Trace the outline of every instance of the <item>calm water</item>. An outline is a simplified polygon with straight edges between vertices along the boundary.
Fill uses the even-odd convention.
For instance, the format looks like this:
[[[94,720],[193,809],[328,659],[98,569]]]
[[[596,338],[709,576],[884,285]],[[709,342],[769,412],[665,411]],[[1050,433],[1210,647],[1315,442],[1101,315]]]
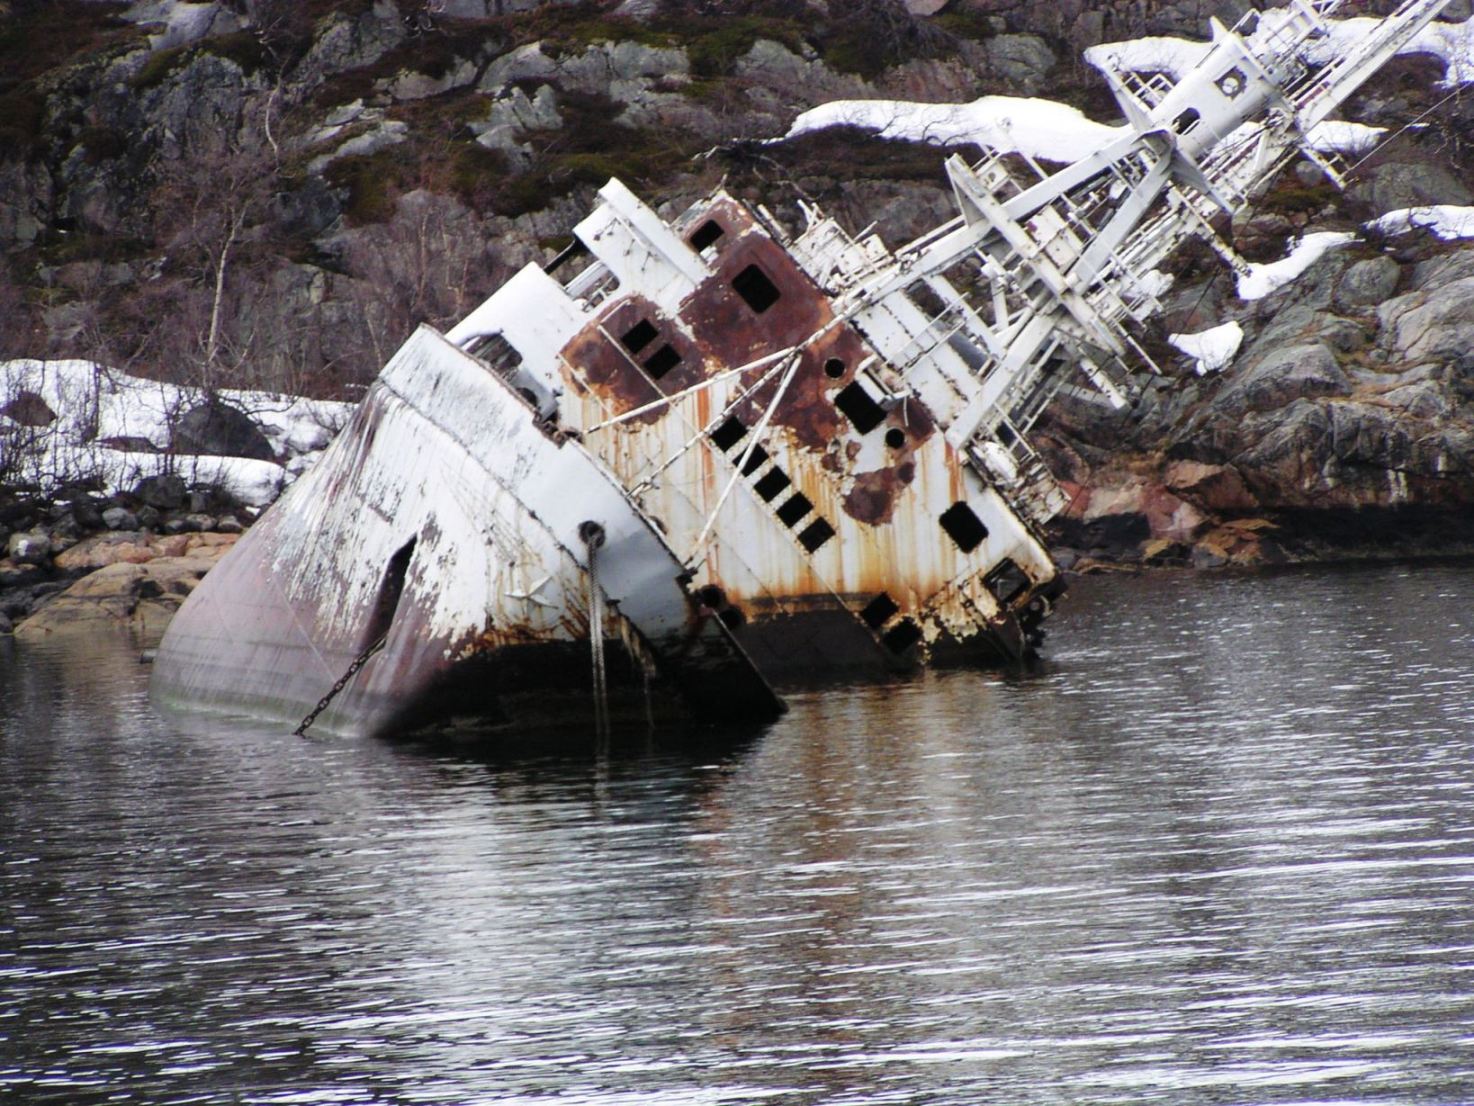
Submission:
[[[944,673],[901,688],[833,691],[798,699],[782,722],[741,742],[535,757],[329,738],[307,741],[255,725],[155,713],[146,699],[147,672],[124,641],[52,653],[0,643],[0,1103],[473,1103],[1470,1103],[1474,1088],[1474,566],[1084,581],[1055,625],[1047,669],[1027,678]]]

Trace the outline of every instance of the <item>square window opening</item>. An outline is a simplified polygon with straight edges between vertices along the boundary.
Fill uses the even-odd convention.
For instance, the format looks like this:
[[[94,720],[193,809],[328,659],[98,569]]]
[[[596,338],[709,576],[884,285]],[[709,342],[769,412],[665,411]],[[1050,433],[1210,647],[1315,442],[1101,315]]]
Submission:
[[[835,406],[848,417],[859,433],[863,435],[876,427],[884,420],[885,414],[884,409],[876,402],[859,382],[855,381],[839,391],[834,398]]]
[[[964,553],[973,552],[987,537],[989,532],[986,526],[967,503],[959,501],[943,512],[939,518],[940,525]]]
[[[724,230],[718,222],[709,219],[704,222],[690,235],[689,242],[692,248],[699,253],[714,245],[724,234]]]
[[[709,435],[713,443],[724,452],[728,451],[742,439],[747,434],[747,428],[736,416],[730,416]]]
[[[732,279],[732,287],[755,313],[763,313],[779,300],[781,295],[775,284],[756,264],[747,266]]]
[[[1031,584],[1030,579],[1017,564],[1010,559],[1004,559],[984,580],[985,585],[1003,607],[1009,606],[1021,595],[1028,591]]]
[[[670,344],[664,344],[653,354],[644,361],[644,367],[647,373],[654,379],[658,380],[667,374],[682,360],[679,354]]]
[[[898,612],[900,608],[888,594],[883,592],[870,601],[860,612],[860,617],[872,630],[879,631],[882,625]]]
[[[786,526],[793,527],[812,510],[812,503],[803,493],[796,493],[777,508],[777,516]]]
[[[883,644],[894,654],[902,654],[915,645],[922,639],[922,629],[913,621],[909,619],[904,619],[883,635],[882,640]]]
[[[752,447],[750,454],[742,466],[743,475],[750,476],[767,462],[769,455],[765,448],[759,444]]]
[[[642,319],[621,336],[621,342],[630,353],[637,353],[646,347],[658,337],[658,329],[647,319]]]
[[[774,467],[754,484],[754,489],[759,496],[766,501],[770,502],[779,494],[790,485],[791,480],[782,470]]]
[[[807,526],[798,536],[800,542],[809,553],[815,552],[835,535],[835,531],[832,525],[825,519],[819,518]]]

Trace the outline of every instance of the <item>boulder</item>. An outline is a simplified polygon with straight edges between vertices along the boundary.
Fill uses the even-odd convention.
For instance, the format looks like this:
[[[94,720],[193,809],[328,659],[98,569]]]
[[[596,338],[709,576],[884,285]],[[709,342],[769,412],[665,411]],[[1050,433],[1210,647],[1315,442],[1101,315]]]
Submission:
[[[51,555],[52,545],[50,538],[44,533],[37,531],[31,531],[12,534],[5,545],[8,559],[17,564],[39,565],[44,563]]]
[[[49,425],[55,421],[57,416],[41,395],[33,391],[21,389],[13,393],[9,401],[0,407],[0,414],[18,424],[30,427],[41,427]]]
[[[1474,350],[1474,276],[1465,278],[1389,302],[1381,310],[1384,325],[1391,324],[1393,349],[1404,359],[1414,362],[1465,355]]]
[[[102,521],[106,528],[113,531],[136,531],[139,527],[138,517],[123,507],[114,507],[103,511],[101,515]]]
[[[175,474],[164,474],[145,478],[135,488],[134,493],[145,505],[158,511],[176,510],[184,505],[187,495],[187,487],[183,478]]]
[[[1445,168],[1431,161],[1388,162],[1365,169],[1360,175],[1363,179],[1348,190],[1348,195],[1354,200],[1367,203],[1378,213],[1436,204],[1467,205],[1474,201],[1474,194],[1469,187]]]
[[[58,569],[68,572],[96,570],[117,563],[145,564],[161,558],[217,558],[230,548],[238,538],[238,534],[186,533],[170,536],[155,536],[136,531],[101,534],[84,539],[57,557],[54,562]]]
[[[21,641],[37,641],[64,635],[93,633],[106,628],[130,629],[150,636],[161,634],[174,612],[215,562],[207,557],[157,558],[147,564],[117,563],[106,566],[77,581],[15,628],[15,637]]]
[[[173,428],[172,443],[176,453],[241,457],[274,462],[275,455],[270,444],[256,423],[243,410],[218,400],[212,400],[184,412],[176,421]]]
[[[1231,513],[1255,510],[1258,505],[1237,470],[1231,466],[1187,460],[1176,460],[1168,465],[1165,476],[1166,488],[1206,511]]]
[[[1394,294],[1401,278],[1401,268],[1392,258],[1383,256],[1356,261],[1342,275],[1336,289],[1334,300],[1336,306],[1344,310],[1374,306],[1383,302]]]

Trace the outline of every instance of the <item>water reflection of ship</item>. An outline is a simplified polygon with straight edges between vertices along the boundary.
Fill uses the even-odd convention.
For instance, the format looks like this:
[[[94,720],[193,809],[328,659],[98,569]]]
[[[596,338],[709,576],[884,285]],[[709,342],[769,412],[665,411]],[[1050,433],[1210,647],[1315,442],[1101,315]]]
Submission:
[[[961,214],[896,252],[871,234],[856,238],[814,209],[796,237],[720,190],[668,223],[615,180],[552,263],[526,267],[445,336],[422,326],[387,364],[347,430],[190,597],[162,642],[153,679],[163,698],[299,718],[316,702],[333,729],[374,732],[465,718],[531,722],[607,712],[644,718],[667,709],[721,720],[781,710],[774,687],[818,677],[879,675],[931,662],[1010,663],[1031,653],[1063,584],[1037,529],[1065,504],[1027,435],[1060,392],[1120,408],[1131,395],[1130,366],[1151,367],[1132,330],[1159,308],[1160,263],[1189,236],[1206,237],[1231,264],[1243,264],[1210,228],[1214,215],[1240,210],[1292,155],[1308,156],[1337,181],[1342,169],[1305,136],[1445,5],[1405,2],[1355,48],[1322,67],[1304,60],[1338,3],[1303,3],[1247,17],[1176,82],[1116,72],[1111,83],[1128,122],[1117,138],[1057,173],[995,156],[945,165]]]

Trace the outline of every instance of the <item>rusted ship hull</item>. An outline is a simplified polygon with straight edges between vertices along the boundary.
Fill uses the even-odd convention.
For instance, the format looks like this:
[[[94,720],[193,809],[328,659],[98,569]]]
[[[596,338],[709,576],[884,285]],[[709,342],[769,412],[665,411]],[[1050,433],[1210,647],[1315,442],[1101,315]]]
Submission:
[[[806,227],[794,236],[721,190],[668,222],[613,180],[548,269],[529,264],[444,336],[422,327],[386,367],[347,432],[186,601],[161,645],[154,676],[160,697],[297,718],[322,705],[320,725],[367,734],[465,716],[526,726],[553,714],[605,724],[614,705],[663,701],[705,718],[765,717],[780,708],[774,687],[837,675],[877,675],[935,662],[994,663],[1027,656],[1064,585],[1038,531],[1065,501],[1027,434],[1058,393],[1125,408],[1135,372],[1151,360],[1132,331],[1159,309],[1160,265],[1188,236],[1204,237],[1234,266],[1246,264],[1212,230],[1216,215],[1242,211],[1278,168],[1302,154],[1340,182],[1340,168],[1314,148],[1308,133],[1440,10],[1444,0],[1406,0],[1332,65],[1313,59],[1336,0],[1296,0],[1278,12],[1249,13],[1177,81],[1117,74],[1112,86],[1127,122],[1117,137],[1053,175],[994,156],[945,162],[960,214],[897,251],[804,207]]]

